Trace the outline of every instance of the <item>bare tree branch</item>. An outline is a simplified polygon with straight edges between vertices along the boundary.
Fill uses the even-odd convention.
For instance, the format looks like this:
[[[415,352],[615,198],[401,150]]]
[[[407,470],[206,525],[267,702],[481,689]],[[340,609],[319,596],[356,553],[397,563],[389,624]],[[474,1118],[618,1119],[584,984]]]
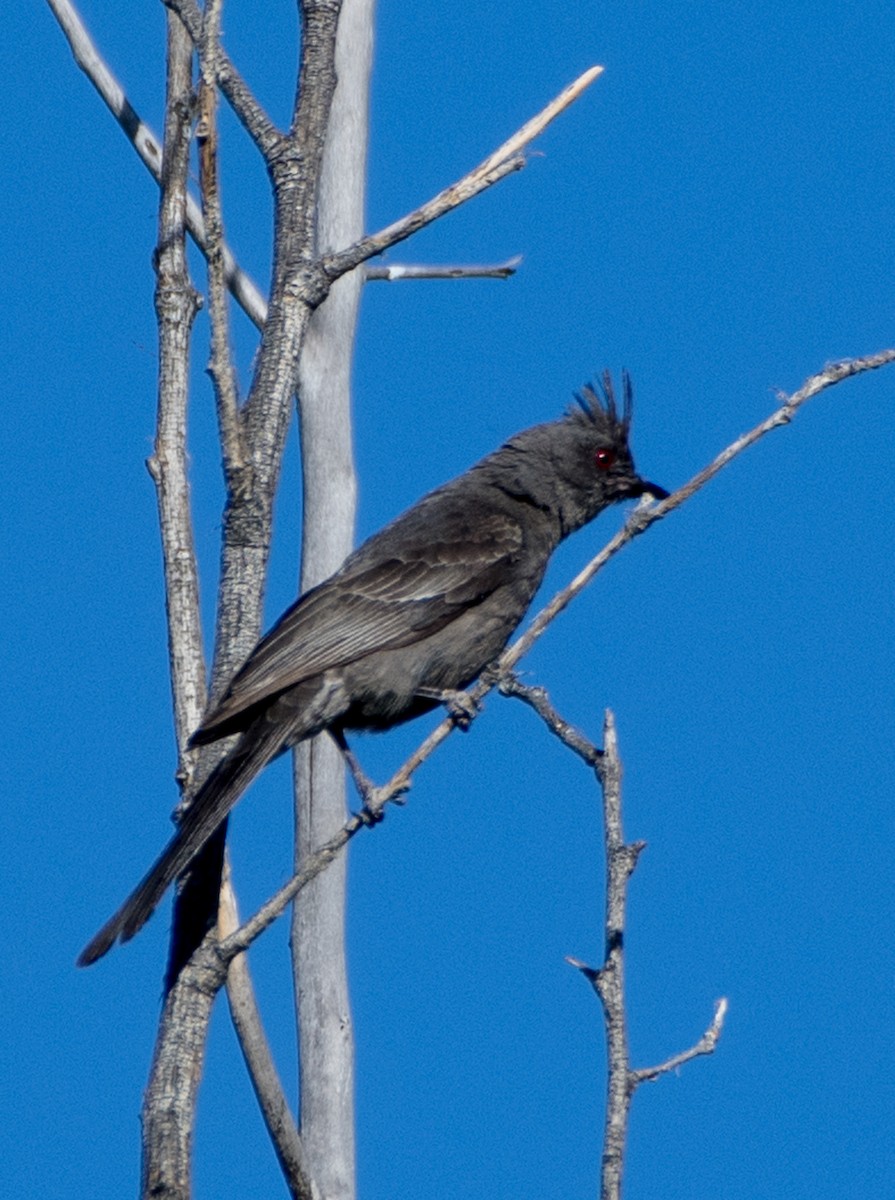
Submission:
[[[302,1142],[292,1115],[265,1035],[252,984],[245,955],[237,955],[230,963],[226,979],[226,986],[231,1015],[261,1111],[277,1155],[288,1188],[294,1200],[311,1200],[316,1195],[307,1170]],[[218,924],[218,936],[225,938],[239,927],[237,904],[228,868],[225,867]]]
[[[217,96],[215,73],[219,44],[221,0],[208,0],[202,25],[198,117],[196,133],[199,149],[200,185],[205,223],[211,346],[209,369],[215,392],[224,471],[229,492],[240,492],[248,485],[245,476],[248,464],[239,411],[236,378],[231,351],[224,257],[223,223],[218,172],[218,134],[216,114]]]
[[[587,585],[615,554],[654,523],[673,511],[704,486],[734,458],[772,430],[791,421],[797,410],[809,399],[845,379],[895,362],[895,348],[872,355],[833,364],[807,379],[804,385],[763,422],[728,446],[705,468],[660,504],[642,501],[631,513],[623,528],[533,619],[523,634],[504,651],[492,670],[485,672],[468,694],[474,707],[499,683],[505,673],[512,670],[556,617]],[[416,770],[453,731],[456,722],[447,716],[427,737],[388,782],[376,789],[366,803],[374,814],[380,813],[388,802],[406,793]]]
[[[696,1057],[713,1053],[720,1038],[729,1005],[727,999],[722,997],[716,1004],[714,1015],[710,1024],[698,1042],[688,1050],[672,1056],[657,1066],[631,1070],[630,1075],[632,1084],[635,1088],[642,1083],[656,1080],[662,1075],[675,1070]]]
[[[487,278],[507,279],[515,273],[522,261],[522,255],[516,255],[502,263],[494,264],[467,264],[445,265],[411,264],[387,264],[365,265],[364,272],[365,281],[393,281],[427,279]]]
[[[187,738],[199,719],[205,703],[205,674],[199,609],[197,569],[193,542],[186,449],[190,333],[199,302],[188,279],[185,248],[185,202],[190,140],[192,77],[192,45],[180,22],[169,13],[166,104],[166,150],[160,200],[156,298],[160,348],[158,426],[155,453],[148,465],[157,487],[165,572],[170,664],[181,780],[188,780]],[[200,1070],[183,1070],[183,1063],[169,1061],[168,1070],[154,1074],[144,1097],[142,1183],[144,1196],[181,1197],[188,1186],[193,1120]],[[196,1036],[211,1010],[212,997],[199,994],[186,998],[182,1016],[189,1016],[182,1040],[190,1042],[201,1065],[203,1038]]]
[[[110,110],[139,156],[157,183],[161,184],[162,150],[158,138],[138,114],[99,52],[76,10],[68,0],[47,0],[69,43],[77,64],[84,72]],[[254,282],[238,265],[231,251],[225,244],[223,248],[225,274],[230,292],[256,326],[261,328],[266,318],[267,302]],[[203,218],[197,201],[187,192],[186,201],[186,223],[188,232],[201,252],[205,253],[206,238]]]
[[[282,136],[265,112],[217,40],[210,52],[209,68],[233,110],[266,160],[275,152]],[[203,16],[195,0],[163,0],[167,7],[179,17],[197,49],[203,39]]]
[[[482,192],[507,175],[527,165],[522,151],[603,72],[603,67],[594,66],[581,75],[542,110],[474,169],[411,213],[375,234],[366,236],[344,251],[323,257],[323,267],[328,277],[334,279],[401,241]]]
[[[310,313],[327,293],[309,267],[314,255],[314,219],[322,149],[335,80],[333,57],[339,5],[335,0],[304,0],[298,109],[294,132],[278,144],[275,159],[268,164],[273,187],[276,228],[272,298],[249,396],[243,409],[244,434],[252,466],[250,486],[229,493],[225,518],[212,690],[217,695],[258,638],[261,621],[261,601],[270,545],[273,506],[296,379],[297,363]],[[190,1129],[211,1004],[227,973],[214,967],[214,932],[204,939],[205,954],[194,953],[200,932],[216,922],[226,826],[222,826],[193,863],[185,885],[176,898],[166,997],[146,1099],[146,1111],[153,1114],[158,1135],[148,1144],[144,1172],[148,1195],[180,1200],[188,1195]]]
[[[734,441],[707,466],[666,499],[657,504],[641,503],[634,510],[622,530],[607,545],[536,617],[521,638],[500,658],[501,669],[512,668],[541,635],[553,619],[571,602],[618,551],[652,525],[678,508],[713,478],[732,460],[773,430],[790,422],[800,407],[824,390],[851,377],[895,362],[895,349],[889,349],[876,354],[832,364],[808,378],[801,388],[789,397],[779,396],[784,402],[767,419]]]
[[[607,1100],[605,1117],[601,1180],[601,1200],[615,1200],[619,1197],[630,1103],[633,1092],[629,1080],[629,1058],[624,977],[624,934],[627,884],[646,843],[626,844],[623,837],[621,811],[621,771],[613,716],[607,709],[604,725],[604,754],[598,772],[602,790],[606,864],[605,953],[603,966],[597,971],[581,967],[597,992],[603,1006],[608,1058]]]
[[[500,676],[497,686],[502,695],[517,698],[530,706],[541,718],[551,732],[588,765],[595,769],[600,766],[602,759],[602,752],[579,731],[562,717],[553,706],[544,687],[524,685],[511,671]]]
[[[620,789],[622,773],[613,714],[607,710],[604,722],[604,750],[600,750],[556,712],[543,688],[523,686],[513,675],[502,676],[498,686],[503,694],[518,698],[532,707],[552,733],[596,771],[602,788],[606,868],[605,963],[597,970],[573,957],[566,959],[588,979],[602,1003],[607,1042],[608,1080],[601,1182],[601,1200],[619,1200],[630,1103],[636,1088],[643,1082],[652,1081],[701,1055],[713,1053],[720,1037],[728,1005],[725,998],[718,1002],[711,1024],[696,1045],[651,1068],[631,1069],[629,1058],[624,973],[624,955],[627,885],[646,843],[624,843]]]
[[[237,388],[230,343],[223,233],[218,167],[217,90],[215,78],[222,0],[209,0],[205,8],[200,40],[200,79],[196,133],[199,149],[200,185],[207,238],[208,288],[211,329],[211,356],[209,368],[215,391],[224,472],[229,492],[241,492],[250,484],[246,476],[248,465],[238,406]],[[311,1200],[312,1188],[298,1131],[290,1113],[262,1025],[246,958],[240,955],[231,963],[227,978],[227,993],[233,1022],[255,1093],[291,1195],[297,1200]],[[225,861],[218,916],[218,936],[224,936],[238,926],[236,902],[230,878],[229,863]]]
[[[644,842],[626,843],[623,835],[621,797],[621,768],[613,713],[607,710],[604,725],[604,751],[596,767],[602,788],[606,865],[605,950],[603,966],[596,970],[573,958],[567,960],[585,975],[601,1000],[607,1044],[608,1075],[601,1176],[601,1200],[619,1200],[631,1100],[637,1087],[648,1079],[654,1079],[699,1055],[713,1052],[719,1038],[727,1003],[719,1002],[713,1021],[703,1038],[692,1049],[674,1056],[658,1067],[634,1071],[630,1066],[626,1008],[624,961],[627,885],[645,846]],[[553,729],[552,712],[547,724]]]
[[[170,670],[177,741],[183,774],[185,745],[205,706],[206,688],[203,642],[199,606],[199,588],[191,516],[186,435],[189,381],[189,355],[192,326],[201,301],[190,282],[185,247],[185,204],[190,142],[191,46],[181,26],[169,18],[168,92],[166,114],[166,152],[160,197],[155,302],[159,334],[159,370],[157,427],[154,453],[146,463],[156,487],[164,566]]]
[[[162,149],[158,139],[152,131],[141,119],[127,98],[123,89],[99,53],[74,6],[67,0],[46,0],[68,41],[77,65],[87,76],[109,108],[138,154],[157,182],[161,183]]]
[[[103,98],[153,177],[160,183],[162,151],[157,137],[139,116],[102,57],[70,0],[48,0],[78,63]],[[374,246],[359,253],[357,264],[411,235],[409,228],[379,245],[384,234],[416,219],[416,230],[526,164],[519,155],[499,164],[501,170],[479,181],[481,185],[467,195],[466,188],[485,164],[396,225],[355,245],[348,254],[369,242]],[[259,106],[254,116],[250,92],[220,47],[211,70],[234,109],[243,115],[266,159],[282,146],[279,135]],[[517,256],[500,265],[428,267],[419,265],[367,267],[363,277],[373,280],[476,277],[505,278],[514,272],[521,258]],[[225,277],[231,293],[259,330],[267,318],[267,302],[252,279],[240,268],[227,244],[222,244]],[[598,75],[603,68],[592,68],[485,162],[493,162],[535,122],[541,122],[520,146],[531,140]],[[202,14],[193,0],[163,0],[182,18],[196,45],[201,40]],[[207,255],[207,238],[203,216],[195,199],[187,194],[187,229],[200,251]],[[351,269],[338,255],[328,260],[330,278],[335,278]],[[457,191],[456,197],[432,213],[429,206]]]
[[[352,1200],[356,1193],[355,1047],[346,950],[347,904],[347,856],[306,890],[291,919],[292,976],[297,1018],[301,1128],[309,1170],[326,1200]],[[324,302],[312,313],[303,344],[298,381],[298,410],[302,458],[302,542],[300,592],[306,592],[338,569],[354,545],[357,489],[352,418],[352,365],[364,273],[356,270],[334,282]],[[374,0],[343,0],[336,39],[334,65],[337,78],[324,144],[317,195],[315,257],[353,241],[363,234],[367,168],[369,85],[373,52]],[[295,869],[345,823],[346,813],[345,771],[339,753],[329,737],[322,736],[300,744],[294,751],[295,813]]]

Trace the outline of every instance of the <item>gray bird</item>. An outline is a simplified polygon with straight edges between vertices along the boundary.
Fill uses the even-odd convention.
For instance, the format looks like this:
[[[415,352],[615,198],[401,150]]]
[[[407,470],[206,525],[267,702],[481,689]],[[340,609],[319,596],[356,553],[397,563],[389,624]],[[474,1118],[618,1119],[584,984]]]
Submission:
[[[453,700],[453,693],[466,687],[498,656],[523,617],[540,584],[552,552],[563,539],[595,518],[608,505],[648,493],[663,499],[667,491],[637,476],[628,443],[633,397],[628,375],[623,376],[623,411],[617,410],[611,378],[606,372],[599,392],[585,387],[575,407],[558,420],[523,431],[454,480],[433,491],[360,546],[329,579],[301,596],[257,645],[219,703],[208,712],[189,744],[203,745],[234,734],[242,735],[196,794],[168,845],[139,885],[81,953],[78,965],[89,965],[107,952],[116,940],[128,941],[143,926],[172,882],[185,871],[255,777],[277,754],[326,729],[344,746],[344,730],[384,730]]]

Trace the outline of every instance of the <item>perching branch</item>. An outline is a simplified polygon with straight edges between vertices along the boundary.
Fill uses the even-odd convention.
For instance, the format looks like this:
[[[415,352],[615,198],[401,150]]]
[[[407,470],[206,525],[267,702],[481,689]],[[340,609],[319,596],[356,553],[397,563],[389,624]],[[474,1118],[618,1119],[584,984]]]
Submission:
[[[643,501],[636,506],[619,532],[533,619],[523,634],[504,651],[491,670],[485,673],[468,693],[473,705],[477,705],[524,656],[556,617],[587,585],[614,555],[653,524],[677,508],[703,487],[732,460],[772,430],[791,421],[798,409],[809,399],[829,387],[855,375],[879,368],[895,361],[895,348],[875,354],[830,365],[807,379],[803,385],[763,422],[728,446],[705,468],[658,505]],[[376,814],[380,813],[388,802],[406,793],[416,770],[453,731],[456,722],[447,716],[428,736],[391,778],[367,799],[367,806]]]
[[[734,441],[707,466],[666,499],[655,505],[641,503],[634,509],[624,527],[607,545],[535,618],[524,634],[501,657],[499,665],[503,670],[511,668],[523,657],[552,621],[584,588],[615,554],[652,525],[678,508],[703,487],[731,461],[774,429],[789,423],[797,412],[810,398],[848,378],[895,362],[895,349],[889,349],[876,354],[832,364],[808,378],[801,388],[789,397],[781,396],[783,403],[764,421]]]
[[[552,621],[624,545],[686,501],[738,455],[775,428],[788,423],[806,401],[827,388],[853,376],[895,362],[895,350],[885,350],[877,354],[833,364],[812,376],[760,425],[734,441],[705,468],[660,504],[638,503],[622,529],[590,563],[540,611],[523,633],[467,693],[474,710],[491,689],[499,686],[512,695],[520,685],[512,683],[512,670]],[[224,961],[245,948],[269,926],[310,880],[324,870],[360,830],[380,817],[388,803],[398,800],[409,790],[414,772],[452,732],[457,722],[450,716],[441,721],[387,782],[366,795],[363,813],[352,816],[341,829],[305,863],[303,869],[288,882],[235,933],[217,948]],[[569,740],[571,747],[586,758],[590,750]],[[536,707],[530,695],[527,701]]]

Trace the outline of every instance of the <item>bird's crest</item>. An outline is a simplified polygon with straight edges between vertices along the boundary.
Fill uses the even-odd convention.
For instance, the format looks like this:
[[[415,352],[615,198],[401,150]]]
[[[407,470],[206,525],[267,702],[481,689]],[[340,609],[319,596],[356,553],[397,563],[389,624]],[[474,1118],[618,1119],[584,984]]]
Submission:
[[[623,370],[622,375],[622,389],[623,395],[621,413],[617,406],[614,386],[611,373],[606,370],[596,388],[591,384],[585,385],[580,393],[575,393],[575,399],[579,408],[572,408],[569,412],[570,419],[586,422],[603,428],[614,438],[620,436],[627,440],[631,422],[633,406],[633,388],[629,374]]]

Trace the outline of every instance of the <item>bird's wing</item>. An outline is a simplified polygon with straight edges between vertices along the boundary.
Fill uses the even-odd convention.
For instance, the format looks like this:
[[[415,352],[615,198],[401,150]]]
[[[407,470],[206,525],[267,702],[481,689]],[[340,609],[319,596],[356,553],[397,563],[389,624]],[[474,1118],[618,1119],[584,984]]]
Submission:
[[[480,513],[472,523],[465,512],[454,521],[430,521],[424,511],[411,510],[356,551],[336,574],[301,597],[259,643],[216,708],[206,716],[195,738],[196,742],[211,741],[229,730],[215,731],[262,702],[312,676],[382,650],[397,648],[433,635],[468,608],[481,602],[506,580],[508,563],[519,554],[523,539],[521,526],[504,512]]]

